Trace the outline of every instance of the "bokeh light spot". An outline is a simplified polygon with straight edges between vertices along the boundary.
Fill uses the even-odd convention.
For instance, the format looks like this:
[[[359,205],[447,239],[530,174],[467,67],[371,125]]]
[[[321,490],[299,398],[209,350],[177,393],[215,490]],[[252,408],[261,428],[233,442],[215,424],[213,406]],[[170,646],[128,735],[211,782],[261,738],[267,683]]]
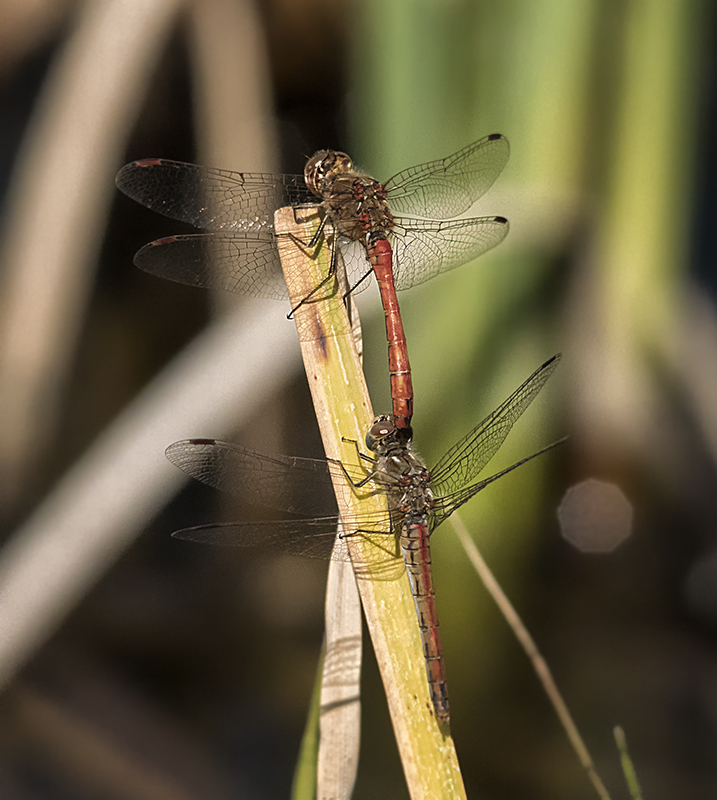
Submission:
[[[615,484],[590,478],[570,488],[564,496],[558,508],[558,515],[562,536],[582,552],[603,553],[610,552],[618,546],[631,534],[633,515],[632,506],[619,487]]]

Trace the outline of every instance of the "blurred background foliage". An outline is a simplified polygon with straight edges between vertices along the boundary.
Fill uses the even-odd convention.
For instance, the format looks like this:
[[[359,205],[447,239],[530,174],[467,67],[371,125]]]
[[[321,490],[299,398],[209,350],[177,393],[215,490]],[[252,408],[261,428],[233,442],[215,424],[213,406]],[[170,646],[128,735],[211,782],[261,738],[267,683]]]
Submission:
[[[570,443],[499,481],[466,508],[463,518],[542,648],[613,797],[624,796],[611,730],[624,726],[646,798],[713,797],[717,791],[717,578],[715,462],[717,455],[717,325],[714,278],[717,78],[714,10],[699,0],[612,2],[569,0],[328,2],[324,0],[60,3],[3,3],[0,39],[0,182],[4,203],[0,337],[2,520],[8,540],[0,560],[0,671],[6,683],[0,707],[0,795],[10,799],[286,797],[307,709],[322,634],[323,565],[295,559],[194,547],[168,538],[173,529],[243,513],[203,487],[186,486],[157,458],[129,469],[148,489],[141,501],[118,480],[107,488],[129,515],[110,524],[103,500],[77,470],[103,444],[108,464],[141,415],[152,381],[208,323],[232,314],[241,333],[242,302],[155,280],[132,267],[132,255],[144,242],[183,230],[114,193],[111,176],[124,161],[157,155],[236,169],[301,171],[305,158],[321,147],[344,149],[380,180],[414,163],[444,156],[493,131],[511,141],[510,165],[474,212],[510,218],[507,242],[477,262],[406,293],[401,298],[414,375],[416,444],[431,464],[550,355],[562,350],[564,363],[494,461],[499,468],[566,433]],[[445,525],[434,538],[434,562],[453,713],[452,726],[469,796],[555,800],[593,795],[527,663]],[[179,429],[175,436],[227,437],[267,451],[318,457],[321,447],[299,361],[282,362],[268,354],[247,374],[227,374],[227,383],[257,388],[257,400],[210,428]],[[367,651],[358,798],[407,797],[375,664]],[[377,412],[389,409],[384,330],[375,294],[362,302],[366,368]],[[64,538],[57,486],[82,501],[82,535]],[[105,78],[100,68],[116,52],[116,75]],[[81,87],[84,74],[101,90],[95,97]],[[207,381],[207,399],[225,387]],[[276,382],[263,395],[265,372]]]

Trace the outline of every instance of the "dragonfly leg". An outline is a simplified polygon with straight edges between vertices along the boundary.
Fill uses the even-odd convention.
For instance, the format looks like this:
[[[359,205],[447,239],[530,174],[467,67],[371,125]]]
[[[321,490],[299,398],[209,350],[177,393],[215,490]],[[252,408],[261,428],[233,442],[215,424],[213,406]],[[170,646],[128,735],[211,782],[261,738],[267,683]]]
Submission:
[[[320,223],[316,231],[308,242],[296,235],[291,233],[285,234],[289,236],[294,243],[305,253],[313,258],[317,246],[323,234],[328,221],[328,216],[324,215],[321,219]],[[307,221],[297,217],[296,211],[298,207],[294,209],[294,216],[297,224]],[[308,208],[317,209],[317,206],[305,206]]]
[[[287,315],[287,319],[292,319],[297,310],[302,307],[305,303],[309,302],[313,296],[323,288],[330,281],[334,278],[335,272],[330,271],[324,279],[305,297],[295,306],[290,311]]]
[[[311,215],[318,215],[321,211],[321,204],[317,202],[318,203],[303,203],[297,204],[291,207],[294,214],[294,221],[298,224],[302,224],[308,221]],[[308,210],[310,213],[305,217],[297,212]]]
[[[329,282],[334,279],[337,273],[338,255],[338,248],[336,244],[335,237],[331,237],[332,244],[330,245],[331,249],[330,264],[328,272],[325,278],[305,297],[295,306],[289,312],[286,319],[291,319],[299,308],[306,303]],[[296,245],[312,259],[316,257],[316,252],[319,240],[326,228],[328,217],[324,216],[316,233],[308,243],[304,242],[293,234],[289,234],[292,240]],[[323,241],[328,243],[329,239],[324,234]]]
[[[370,540],[381,550],[389,556],[396,557],[400,555],[400,548],[396,538],[390,535],[395,531],[384,531],[357,529],[348,533],[339,534],[341,539],[346,539],[355,536],[373,536],[380,535],[390,537],[389,541],[393,543],[394,547],[385,547],[378,544],[375,539]]]
[[[344,465],[340,460],[336,459],[327,458],[327,460],[338,465],[353,488],[361,488],[371,481],[376,473],[373,471],[367,474],[365,478],[357,482],[353,479],[346,469]]]
[[[344,296],[344,302],[346,302],[346,299],[368,278],[373,274],[373,269],[369,269],[356,283],[348,289]]]
[[[361,452],[358,445],[357,441],[346,437],[342,437],[342,442],[353,443],[359,460],[363,460],[374,464],[376,463],[376,459]]]

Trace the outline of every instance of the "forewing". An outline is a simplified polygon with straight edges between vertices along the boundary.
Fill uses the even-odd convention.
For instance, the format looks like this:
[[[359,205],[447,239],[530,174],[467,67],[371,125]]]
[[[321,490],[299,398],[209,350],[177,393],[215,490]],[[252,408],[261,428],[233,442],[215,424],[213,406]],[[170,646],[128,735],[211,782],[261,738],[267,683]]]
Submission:
[[[231,233],[192,234],[168,237],[147,244],[136,253],[134,261],[138,267],[154,275],[188,285],[220,289],[248,296],[273,299],[287,299],[288,293],[277,251],[273,232],[267,230],[260,233],[248,235]]]
[[[394,254],[394,276],[397,290],[406,289],[424,282],[439,274],[460,266],[478,257],[502,241],[507,234],[509,226],[504,217],[484,217],[479,218],[445,221],[396,218],[389,237]]]
[[[125,165],[116,176],[116,184],[121,191],[139,203],[166,216],[183,221],[207,230],[231,230],[250,232],[273,227],[274,210],[282,206],[316,202],[306,187],[303,176],[262,173],[234,172],[163,159],[145,159]]]
[[[431,218],[446,219],[462,214],[485,193],[494,182],[508,161],[509,147],[507,139],[499,134],[492,134],[466,147],[449,157],[409,168],[396,174],[385,183],[390,209],[394,213]]]
[[[176,442],[167,448],[166,455],[170,461],[190,476],[208,485],[241,497],[250,502],[268,508],[299,514],[313,514],[331,509],[334,513],[332,474],[339,478],[339,486],[345,486],[347,491],[351,491],[350,484],[338,462],[331,462],[321,459],[310,459],[280,455],[269,456],[232,444],[215,440],[192,439]],[[345,467],[350,470],[354,481],[365,476],[365,471],[355,467]],[[323,497],[329,500],[328,509],[317,507]]]
[[[464,490],[479,474],[499,449],[514,424],[528,407],[558,365],[560,358],[559,353],[547,361],[522,384],[515,392],[468,434],[464,437],[445,454],[431,471],[432,486],[437,496],[448,496]]]

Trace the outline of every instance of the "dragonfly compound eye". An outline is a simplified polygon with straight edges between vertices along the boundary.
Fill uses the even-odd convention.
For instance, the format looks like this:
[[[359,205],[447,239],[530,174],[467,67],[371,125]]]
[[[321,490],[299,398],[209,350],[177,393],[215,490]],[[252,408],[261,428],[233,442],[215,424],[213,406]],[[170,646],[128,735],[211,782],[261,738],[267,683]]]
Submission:
[[[305,181],[309,189],[318,196],[322,196],[324,192],[324,182],[332,177],[349,172],[353,169],[353,162],[347,154],[339,151],[327,150],[320,150],[306,164],[304,172]]]
[[[305,181],[308,187],[314,194],[321,195],[321,182],[324,178],[326,173],[326,163],[332,152],[324,149],[316,153],[307,163],[304,170],[304,175]]]
[[[396,429],[390,417],[386,416],[382,416],[377,418],[367,433],[366,438],[366,442],[367,446],[370,450],[375,451],[382,441],[387,437],[395,433]]]
[[[330,164],[327,164],[327,168],[334,173],[348,172],[354,169],[352,160],[348,154],[338,151],[332,153],[333,158]]]

